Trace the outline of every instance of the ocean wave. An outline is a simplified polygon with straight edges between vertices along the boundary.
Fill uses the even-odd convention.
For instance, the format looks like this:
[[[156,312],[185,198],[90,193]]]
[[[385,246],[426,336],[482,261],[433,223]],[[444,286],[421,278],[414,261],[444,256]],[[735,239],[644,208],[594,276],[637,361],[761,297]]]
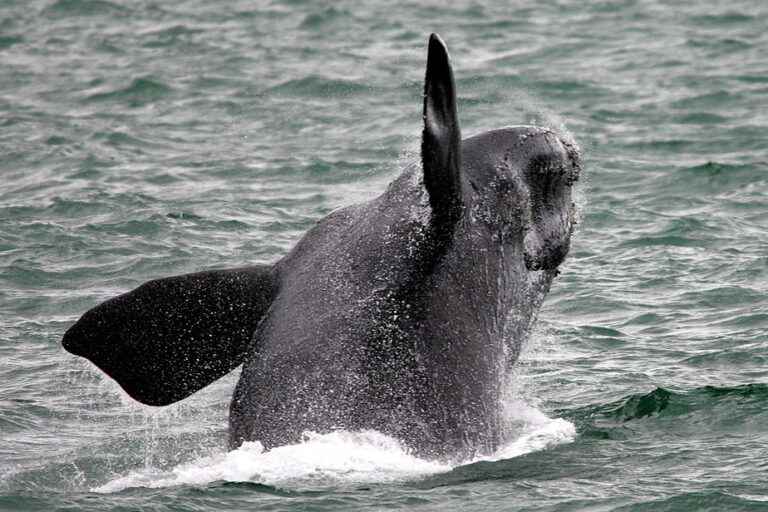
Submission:
[[[609,420],[623,424],[651,417],[680,417],[700,412],[712,415],[711,421],[717,421],[718,416],[712,414],[716,408],[723,406],[727,409],[722,412],[732,419],[742,415],[757,412],[768,413],[768,384],[753,383],[736,386],[704,386],[683,392],[678,392],[659,387],[647,393],[632,394],[620,400],[604,404],[592,405],[569,411],[559,411],[562,415],[579,423],[587,421],[596,424]]]
[[[126,103],[133,107],[137,107],[160,100],[168,96],[172,92],[172,88],[168,85],[153,77],[144,76],[146,77],[135,78],[129,85],[121,88],[96,92],[90,95],[86,99],[87,102],[100,102],[105,101]]]

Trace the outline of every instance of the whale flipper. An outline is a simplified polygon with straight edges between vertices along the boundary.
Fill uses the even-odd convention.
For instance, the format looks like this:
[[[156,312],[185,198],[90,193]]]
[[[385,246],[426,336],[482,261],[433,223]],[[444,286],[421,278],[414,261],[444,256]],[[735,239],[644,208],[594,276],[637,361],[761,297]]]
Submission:
[[[461,152],[461,136],[457,114],[455,86],[452,68],[445,44],[437,34],[431,34],[429,42],[424,91],[422,147],[421,151],[424,180],[433,214],[433,220],[443,228],[451,227],[461,214],[462,203]]]
[[[168,405],[186,397],[226,374],[240,364],[250,349],[254,331],[273,300],[277,288],[272,266],[261,265],[236,269],[208,271],[149,281],[130,292],[110,299],[88,311],[66,333],[62,342],[65,349],[74,354],[87,358],[118,382],[131,397],[147,405]]]

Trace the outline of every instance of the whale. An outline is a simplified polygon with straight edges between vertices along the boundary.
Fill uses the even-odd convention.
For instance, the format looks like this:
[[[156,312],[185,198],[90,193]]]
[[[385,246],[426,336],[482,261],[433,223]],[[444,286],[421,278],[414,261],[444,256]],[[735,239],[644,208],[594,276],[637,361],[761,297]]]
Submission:
[[[430,34],[427,47],[420,158],[403,165],[400,174],[374,200],[339,208],[317,222],[283,257],[273,263],[206,271],[155,279],[89,309],[65,333],[61,342],[68,352],[88,359],[139,402],[160,407],[184,399],[242,365],[230,404],[228,446],[234,450],[245,442],[258,441],[267,449],[300,442],[308,432],[375,430],[399,440],[413,454],[432,459],[460,459],[495,451],[510,435],[503,411],[505,380],[526,342],[541,305],[568,252],[577,217],[573,189],[583,169],[581,149],[571,136],[559,129],[537,126],[506,126],[461,139],[453,68],[445,43],[437,34]]]

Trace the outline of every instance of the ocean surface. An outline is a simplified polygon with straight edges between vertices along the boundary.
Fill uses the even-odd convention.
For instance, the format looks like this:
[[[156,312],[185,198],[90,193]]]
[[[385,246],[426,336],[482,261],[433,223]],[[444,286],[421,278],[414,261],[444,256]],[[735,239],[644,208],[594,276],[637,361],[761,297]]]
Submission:
[[[669,0],[387,2],[234,1],[2,0],[0,4],[0,511],[421,510],[631,511],[768,510],[768,3],[763,0],[676,2]],[[303,443],[264,452],[257,442],[227,453],[227,411],[238,370],[182,402],[162,409],[139,405],[91,365],[60,348],[62,333],[89,307],[155,277],[275,261],[319,219],[336,208],[375,197],[408,161],[418,158],[426,39],[433,30],[446,39],[454,64],[464,136],[503,125],[537,123],[567,130],[582,144],[586,168],[577,192],[580,222],[569,256],[539,316],[539,322],[510,380],[508,412],[518,432],[511,443],[483,459],[453,463],[417,459],[380,432],[307,433]]]

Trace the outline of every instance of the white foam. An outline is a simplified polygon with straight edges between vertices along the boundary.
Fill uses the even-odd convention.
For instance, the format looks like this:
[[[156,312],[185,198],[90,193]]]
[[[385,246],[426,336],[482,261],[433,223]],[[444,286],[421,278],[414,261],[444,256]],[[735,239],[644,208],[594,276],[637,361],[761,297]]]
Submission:
[[[201,485],[217,481],[249,481],[272,485],[287,485],[328,484],[344,482],[382,482],[413,479],[420,476],[448,471],[453,468],[449,465],[423,460],[409,454],[397,440],[375,431],[352,432],[339,431],[327,434],[305,433],[305,440],[298,444],[279,447],[266,452],[260,442],[246,442],[239,448],[230,452],[203,458],[193,462],[179,465],[169,472],[161,472],[150,468],[120,477],[92,490],[96,492],[114,492],[133,487],[149,487],[153,488],[180,485]]]
[[[239,449],[206,457],[179,465],[169,471],[148,467],[117,478],[91,491],[109,493],[137,487],[157,488],[184,485],[204,485],[219,481],[241,482],[246,481],[285,487],[299,487],[333,485],[353,483],[406,481],[449,471],[460,465],[424,460],[410,454],[397,440],[375,431],[352,432],[339,431],[327,434],[306,433],[303,442],[266,451],[259,442],[244,443]],[[471,461],[493,461],[511,458],[572,441],[576,435],[574,424],[562,419],[552,419],[521,400],[507,405],[512,435],[511,440],[494,453]]]
[[[510,425],[507,429],[513,434],[508,442],[500,447],[496,452],[488,456],[480,457],[474,460],[494,461],[513,458],[530,453],[547,449],[557,445],[572,442],[576,437],[576,430],[574,424],[561,418],[552,419],[536,408],[522,400],[514,400],[505,404],[505,411]]]

